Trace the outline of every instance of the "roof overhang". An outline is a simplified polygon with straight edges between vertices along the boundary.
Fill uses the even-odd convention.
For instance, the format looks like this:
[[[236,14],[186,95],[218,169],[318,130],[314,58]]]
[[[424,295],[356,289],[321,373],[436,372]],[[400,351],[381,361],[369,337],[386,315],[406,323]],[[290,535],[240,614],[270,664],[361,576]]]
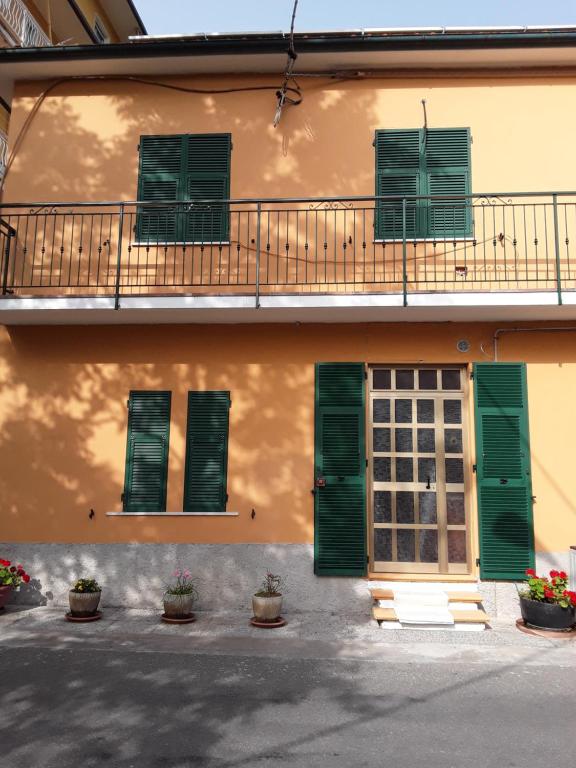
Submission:
[[[343,71],[469,69],[489,69],[576,67],[576,27],[538,28],[393,30],[361,30],[345,32],[320,32],[300,33],[295,36],[295,46],[298,56],[296,72],[337,73]],[[40,48],[5,48],[0,50],[0,63],[2,76],[13,81],[101,75],[158,75],[280,73],[285,69],[288,38],[281,32],[220,35],[192,35],[184,37],[139,37],[128,42],[110,45],[81,45]]]
[[[294,38],[297,55],[296,72],[327,73],[398,70],[547,68],[576,67],[576,27],[537,28],[379,30],[298,33]],[[8,48],[0,49],[0,64],[3,77],[12,81],[46,79],[74,76],[169,75],[269,73],[282,73],[285,69],[288,38],[283,32],[155,37],[141,37],[122,44],[45,47],[36,49]]]
[[[147,33],[145,26],[134,4],[133,0],[124,0],[120,2],[117,0],[100,0],[100,3],[115,29],[121,38],[127,38],[133,35],[146,35]]]

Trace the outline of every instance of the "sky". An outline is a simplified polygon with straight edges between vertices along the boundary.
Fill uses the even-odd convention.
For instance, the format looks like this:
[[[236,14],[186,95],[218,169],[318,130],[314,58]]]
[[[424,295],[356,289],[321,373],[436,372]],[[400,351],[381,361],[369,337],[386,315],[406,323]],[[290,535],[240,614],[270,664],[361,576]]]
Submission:
[[[295,31],[388,27],[535,25],[549,25],[576,24],[576,0],[483,0],[474,4],[463,0],[403,0],[396,2],[381,0],[299,0]],[[289,30],[293,0],[160,0],[134,0],[150,35],[201,32],[224,32]]]

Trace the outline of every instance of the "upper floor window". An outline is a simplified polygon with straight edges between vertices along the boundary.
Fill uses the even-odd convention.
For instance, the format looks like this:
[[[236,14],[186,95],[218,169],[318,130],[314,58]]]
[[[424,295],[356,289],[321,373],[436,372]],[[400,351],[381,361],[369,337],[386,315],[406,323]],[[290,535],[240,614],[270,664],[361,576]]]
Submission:
[[[95,36],[99,43],[105,44],[110,42],[110,37],[108,33],[107,29],[103,22],[96,16],[94,23],[94,27],[93,28]]]
[[[459,197],[451,199],[451,195],[461,196],[470,194],[470,132],[468,128],[382,130],[376,131],[376,196],[393,196],[390,201],[378,202],[376,208],[375,235],[377,239],[402,239],[404,230],[407,238],[424,238],[439,239],[471,236],[472,224],[470,201]],[[430,196],[429,199],[415,199],[414,196]],[[406,197],[405,223],[403,201]]]
[[[146,202],[158,201],[159,205],[140,207],[137,222],[137,237],[140,242],[220,242],[228,240],[229,226],[229,211],[230,181],[231,134],[187,134],[165,136],[142,136],[140,140],[140,159],[138,189],[138,200]],[[175,201],[180,204],[163,205]]]

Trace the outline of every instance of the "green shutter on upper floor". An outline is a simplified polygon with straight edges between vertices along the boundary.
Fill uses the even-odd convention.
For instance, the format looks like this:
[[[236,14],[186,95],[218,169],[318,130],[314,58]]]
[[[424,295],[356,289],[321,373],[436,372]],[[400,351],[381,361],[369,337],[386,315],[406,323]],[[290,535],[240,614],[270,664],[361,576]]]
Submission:
[[[188,412],[186,434],[185,481],[184,488],[184,512],[221,512],[226,510],[227,496],[227,473],[230,393],[226,391],[190,391],[188,395]]]
[[[137,238],[140,242],[158,243],[179,241],[210,242],[226,241],[229,235],[229,206],[226,202],[230,196],[231,134],[186,134],[169,136],[142,136],[140,140],[140,159],[138,189],[138,200],[147,202],[162,201],[182,201],[182,205],[163,205],[142,207],[138,212],[136,228]],[[199,201],[213,201],[203,204]]]
[[[480,552],[480,572],[483,579],[523,580],[526,568],[534,567],[534,539],[532,509],[531,471],[526,372],[526,366],[521,363],[477,363],[474,369],[476,449]]]
[[[376,171],[376,196],[395,196],[397,200],[376,204],[375,234],[378,239],[390,239],[401,240],[404,234],[402,197],[407,197],[405,234],[407,238],[449,238],[469,236],[472,231],[472,220],[470,207],[465,201],[449,197],[470,194],[470,132],[468,128],[400,129],[377,130],[375,139]],[[439,201],[411,200],[410,196],[443,196]]]
[[[421,133],[424,142],[423,153],[427,189],[425,194],[442,197],[440,201],[430,200],[426,210],[427,219],[426,232],[428,237],[448,238],[469,236],[472,232],[472,222],[470,202],[457,198],[450,200],[451,195],[460,196],[470,194],[470,132],[468,128],[455,128],[451,129],[429,129]]]
[[[159,391],[131,391],[128,403],[128,427],[123,508],[125,512],[161,512],[166,510],[167,475],[171,401],[171,393]]]
[[[363,363],[320,363],[316,365],[315,386],[315,517],[314,546],[315,574],[321,576],[365,576],[367,563],[366,548],[365,376]]]

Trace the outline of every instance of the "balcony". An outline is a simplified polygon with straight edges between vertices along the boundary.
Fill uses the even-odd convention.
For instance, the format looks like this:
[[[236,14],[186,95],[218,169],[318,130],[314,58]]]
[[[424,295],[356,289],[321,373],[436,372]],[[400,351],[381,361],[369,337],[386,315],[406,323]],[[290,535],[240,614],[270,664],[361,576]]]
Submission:
[[[46,35],[32,14],[21,0],[0,0],[0,34],[5,39],[9,46],[36,47],[43,47],[52,45],[50,38]]]
[[[0,322],[31,322],[39,310],[84,311],[133,310],[117,322],[161,321],[138,317],[134,310],[231,310],[226,318],[235,322],[249,319],[248,310],[285,310],[280,319],[314,319],[314,309],[334,313],[345,306],[352,310],[348,319],[402,319],[397,310],[408,307],[414,319],[429,319],[432,307],[438,320],[520,317],[576,317],[576,193],[528,193],[450,197],[291,199],[132,203],[3,204],[0,208],[1,297]],[[64,315],[52,314],[55,323],[64,321]]]

